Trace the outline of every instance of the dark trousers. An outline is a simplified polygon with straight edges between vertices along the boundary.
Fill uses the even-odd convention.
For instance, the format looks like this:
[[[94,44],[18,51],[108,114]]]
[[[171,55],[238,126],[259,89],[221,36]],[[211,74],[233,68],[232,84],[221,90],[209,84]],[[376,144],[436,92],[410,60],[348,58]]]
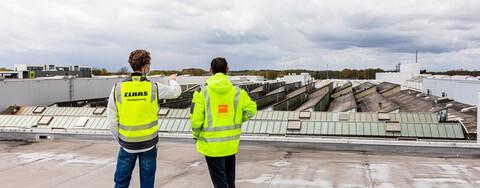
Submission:
[[[236,159],[235,155],[230,155],[232,156],[220,157],[211,157],[205,156],[209,171],[212,182],[215,188],[235,188],[235,163]]]
[[[154,185],[156,166],[157,150],[155,146],[154,148],[148,151],[139,153],[129,153],[122,148],[121,147],[118,156],[117,164],[114,179],[115,184],[115,188],[125,187],[129,187],[131,178],[132,172],[135,166],[136,160],[138,157],[140,167],[139,172],[140,170],[140,187],[145,188],[154,187]]]

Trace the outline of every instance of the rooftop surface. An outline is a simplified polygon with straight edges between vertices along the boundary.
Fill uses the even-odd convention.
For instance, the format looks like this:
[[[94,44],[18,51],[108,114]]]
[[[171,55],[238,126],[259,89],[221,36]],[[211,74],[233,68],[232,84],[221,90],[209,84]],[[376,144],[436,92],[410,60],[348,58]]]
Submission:
[[[371,88],[372,87],[376,86],[375,85],[369,82],[365,82],[363,83],[358,85],[352,88],[353,92],[356,94]]]
[[[339,92],[347,88],[352,86],[352,82],[348,82],[340,86],[337,86],[332,92],[332,94]]]
[[[313,107],[319,103],[328,93],[323,93],[325,94],[322,94],[316,97],[310,99],[305,102],[294,110],[295,111],[302,111]]]
[[[384,82],[377,84],[376,88],[378,93],[382,93],[381,94],[394,88],[400,86],[400,85],[388,82]]]
[[[354,98],[354,95],[351,91],[350,93],[346,94],[335,99],[329,103],[329,106],[328,111],[331,112],[344,112],[357,107],[356,102]]]
[[[470,132],[476,131],[477,119],[477,108],[471,105],[462,103],[457,101],[447,100],[437,103],[435,108],[432,108],[432,103],[440,98],[438,96],[430,95],[427,96],[425,93],[407,89],[408,90],[403,90],[397,93],[387,97],[389,99],[399,104],[402,108],[402,112],[428,112],[435,111],[435,109],[439,109],[446,108],[450,104],[452,105],[448,107],[448,119],[450,120],[461,119],[462,122]],[[470,109],[467,111],[462,113],[462,109]]]
[[[284,149],[253,147],[246,147],[241,145],[237,154],[236,186],[253,188],[260,187],[266,188],[287,187],[436,187],[477,187],[480,182],[480,160],[474,156],[467,156],[463,158],[446,155],[431,156],[419,155],[405,155],[357,152],[339,152],[301,149]],[[119,145],[114,142],[66,141],[0,141],[0,179],[3,187],[113,187],[113,179]],[[196,152],[194,144],[159,143],[155,187],[212,187],[204,156]],[[131,187],[139,187],[138,162],[132,176]]]
[[[374,92],[356,100],[356,101],[358,105],[358,111],[363,112],[390,112],[400,108],[400,106],[396,104],[396,103],[389,100],[377,92],[376,91]],[[381,103],[381,107],[379,110],[379,103]]]

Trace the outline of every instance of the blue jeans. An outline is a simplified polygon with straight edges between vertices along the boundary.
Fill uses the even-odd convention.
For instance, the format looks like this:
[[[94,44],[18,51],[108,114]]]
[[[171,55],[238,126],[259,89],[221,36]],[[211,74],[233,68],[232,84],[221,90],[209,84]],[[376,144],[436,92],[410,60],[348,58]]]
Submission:
[[[156,168],[156,163],[157,151],[156,147],[148,151],[139,153],[127,153],[124,149],[120,147],[115,174],[114,180],[115,184],[115,188],[125,187],[129,187],[130,182],[133,169],[134,169],[137,157],[139,158],[140,174],[140,184],[142,188],[147,187],[154,187],[155,174]]]
[[[235,155],[230,155],[232,156],[220,157],[211,157],[205,156],[211,179],[213,184],[215,188],[235,188],[235,165],[236,159]]]

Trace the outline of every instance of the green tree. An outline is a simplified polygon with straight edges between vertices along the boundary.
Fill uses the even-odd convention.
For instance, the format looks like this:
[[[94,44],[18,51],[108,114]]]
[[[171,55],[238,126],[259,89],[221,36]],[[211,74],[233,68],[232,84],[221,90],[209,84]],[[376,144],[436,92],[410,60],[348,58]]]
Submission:
[[[272,80],[276,79],[278,75],[278,72],[274,70],[267,70],[266,74],[267,78],[267,79]]]
[[[6,67],[0,67],[0,71],[13,71],[13,70],[5,68]]]

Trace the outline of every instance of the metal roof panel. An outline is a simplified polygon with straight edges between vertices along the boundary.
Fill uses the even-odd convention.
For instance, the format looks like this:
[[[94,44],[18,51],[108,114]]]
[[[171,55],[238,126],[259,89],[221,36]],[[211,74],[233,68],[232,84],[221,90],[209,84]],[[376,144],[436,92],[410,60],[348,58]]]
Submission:
[[[445,124],[445,127],[448,139],[449,138],[455,138],[455,134],[452,124]]]
[[[422,124],[421,124],[423,131],[425,137],[432,137],[432,135],[429,124],[424,123]]]
[[[335,134],[335,130],[336,124],[335,122],[329,122],[328,125],[328,130],[327,134],[329,135],[333,135]]]
[[[441,137],[440,136],[439,129],[438,131],[438,126],[435,126],[435,124],[427,124],[431,127],[430,128],[432,135],[432,137],[437,138]]]
[[[387,136],[385,128],[385,123],[383,122],[379,122],[378,124],[377,122],[378,128],[378,135],[381,136]],[[393,136],[393,135],[394,134],[390,135]]]
[[[464,138],[464,136],[462,128],[460,124],[453,124],[452,127],[453,125],[453,129],[455,134],[455,138]]]
[[[425,137],[425,134],[424,133],[422,124],[414,124],[416,132],[416,136],[419,137]]]
[[[364,134],[364,129],[363,127],[364,123],[362,122],[358,122],[360,123],[356,123],[356,135],[362,136],[366,134]]]
[[[349,134],[352,135],[357,135],[357,126],[356,124],[358,123],[353,122],[349,122]]]
[[[439,137],[442,138],[447,138],[447,132],[444,124],[438,124],[437,128],[438,126]]]
[[[416,137],[416,132],[414,124],[410,123],[408,123],[407,126],[408,132],[408,136],[411,137]]]
[[[376,136],[380,135],[379,134],[378,127],[378,123],[374,122],[372,122],[371,124],[370,122],[371,131],[371,135]]]

